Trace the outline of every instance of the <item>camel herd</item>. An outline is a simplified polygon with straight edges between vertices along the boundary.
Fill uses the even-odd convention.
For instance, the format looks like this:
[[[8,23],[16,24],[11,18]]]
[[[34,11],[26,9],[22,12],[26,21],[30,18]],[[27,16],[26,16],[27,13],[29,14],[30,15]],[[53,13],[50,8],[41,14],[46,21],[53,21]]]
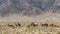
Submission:
[[[43,26],[46,27],[50,26],[53,27],[58,27],[58,26],[53,24],[53,23],[49,25],[48,23],[41,24],[42,28]],[[16,25],[10,24],[7,25],[10,27],[14,27],[17,26],[15,27],[19,26],[17,27],[23,26],[18,22],[16,23],[14,24]],[[32,26],[33,27],[37,27],[38,25],[38,23],[32,22],[30,22],[32,23],[26,26],[28,27]]]

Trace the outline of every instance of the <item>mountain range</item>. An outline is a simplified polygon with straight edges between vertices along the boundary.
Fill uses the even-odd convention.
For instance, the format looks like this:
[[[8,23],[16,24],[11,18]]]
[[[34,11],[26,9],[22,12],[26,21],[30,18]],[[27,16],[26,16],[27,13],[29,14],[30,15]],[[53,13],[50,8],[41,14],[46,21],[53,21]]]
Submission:
[[[43,13],[47,12],[53,9],[52,13],[53,12],[54,14],[57,9],[58,11],[60,9],[60,5],[56,5],[56,0],[0,0],[0,15],[3,16],[11,14],[9,13],[13,14],[14,13],[22,15],[29,15],[27,16],[34,15],[39,15]],[[54,4],[55,4],[55,5],[54,6]],[[54,11],[54,10],[55,10],[55,11]]]
[[[22,16],[40,16],[41,17],[43,15],[45,17],[45,16],[48,15],[47,19],[48,17],[51,18],[52,17],[52,15],[54,16],[58,16],[59,15],[60,18],[60,0],[0,0],[0,15],[2,17],[10,16],[10,15],[17,14],[20,16],[21,14]],[[56,17],[57,19],[58,17]],[[53,14],[51,15],[51,14]],[[46,13],[47,13],[47,14]],[[45,14],[46,14],[46,15]],[[55,15],[56,14],[56,15]]]

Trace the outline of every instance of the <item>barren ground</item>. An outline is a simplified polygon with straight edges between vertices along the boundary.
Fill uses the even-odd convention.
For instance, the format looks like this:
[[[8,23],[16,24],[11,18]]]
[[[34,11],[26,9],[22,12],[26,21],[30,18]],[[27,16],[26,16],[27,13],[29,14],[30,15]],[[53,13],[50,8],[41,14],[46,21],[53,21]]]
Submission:
[[[27,27],[27,26],[31,24],[31,22],[18,22],[21,24],[21,26],[17,26],[14,24],[19,23],[17,22],[0,22],[0,34],[60,34],[60,22],[35,22],[33,23],[38,23],[38,26],[34,27],[33,26]],[[49,25],[47,26],[40,26],[44,23],[47,23]],[[50,26],[50,24],[53,24],[57,26]],[[9,26],[8,24],[12,25],[14,26]]]

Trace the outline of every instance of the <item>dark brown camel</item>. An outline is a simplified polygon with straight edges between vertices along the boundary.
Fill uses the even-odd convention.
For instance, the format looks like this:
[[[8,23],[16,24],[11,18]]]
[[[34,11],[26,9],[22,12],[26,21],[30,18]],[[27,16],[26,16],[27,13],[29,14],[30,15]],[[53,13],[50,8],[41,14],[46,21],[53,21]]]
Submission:
[[[48,24],[46,23],[41,25],[42,26],[48,27]]]
[[[33,26],[34,27],[38,26],[38,24],[33,22],[29,25],[28,26],[28,27]]]
[[[21,26],[21,24],[19,22],[14,25],[18,26]]]

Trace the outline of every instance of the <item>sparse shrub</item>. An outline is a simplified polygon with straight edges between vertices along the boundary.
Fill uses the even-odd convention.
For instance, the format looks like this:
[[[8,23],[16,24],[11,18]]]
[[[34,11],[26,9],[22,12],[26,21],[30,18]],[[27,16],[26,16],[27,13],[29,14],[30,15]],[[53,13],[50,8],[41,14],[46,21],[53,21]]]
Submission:
[[[52,33],[48,33],[46,34],[50,34]]]
[[[57,32],[57,34],[60,34],[60,32]]]
[[[49,26],[54,26],[54,24],[50,24]]]

